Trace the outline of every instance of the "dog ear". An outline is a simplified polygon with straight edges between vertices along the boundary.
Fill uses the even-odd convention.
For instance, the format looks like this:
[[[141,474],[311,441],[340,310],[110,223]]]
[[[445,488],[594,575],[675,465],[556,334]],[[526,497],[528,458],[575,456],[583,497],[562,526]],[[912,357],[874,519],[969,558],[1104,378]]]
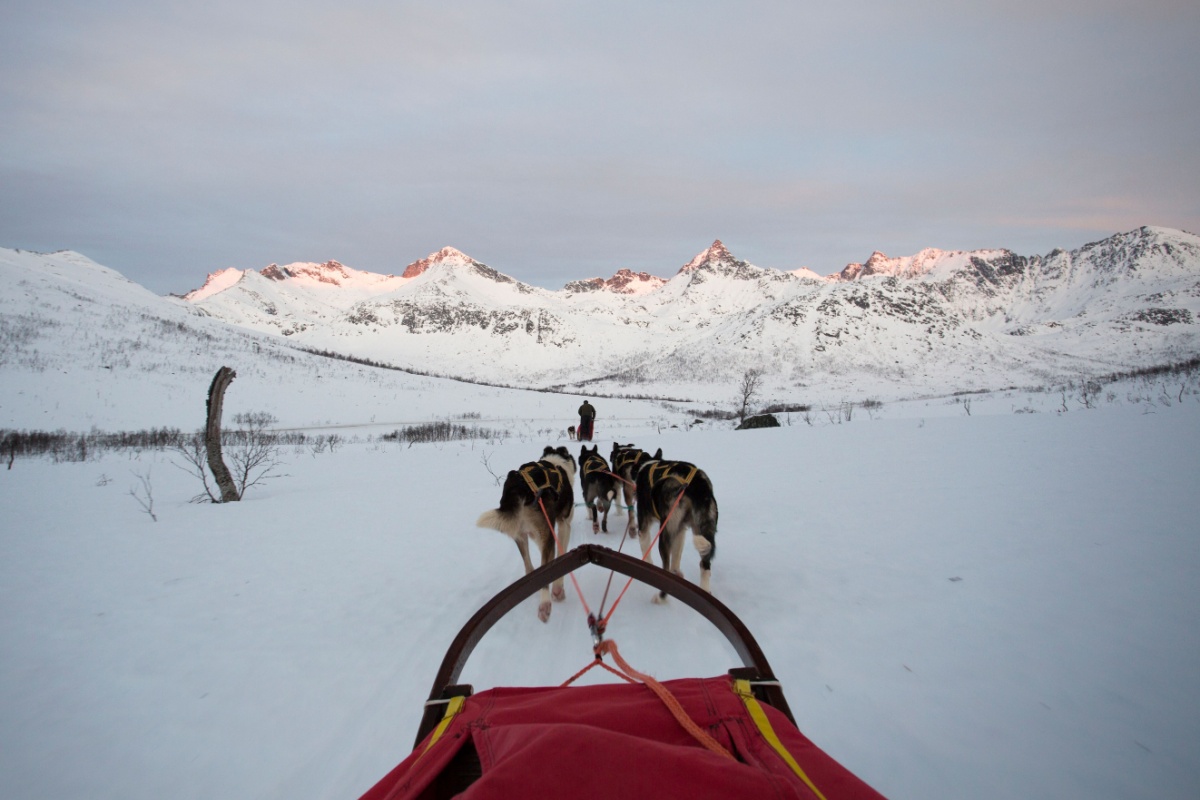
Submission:
[[[546,446],[542,454],[544,458],[544,456],[552,454],[556,452],[552,446]]]
[[[654,456],[653,455],[653,460],[663,460],[663,455],[661,447],[657,449],[657,450]]]

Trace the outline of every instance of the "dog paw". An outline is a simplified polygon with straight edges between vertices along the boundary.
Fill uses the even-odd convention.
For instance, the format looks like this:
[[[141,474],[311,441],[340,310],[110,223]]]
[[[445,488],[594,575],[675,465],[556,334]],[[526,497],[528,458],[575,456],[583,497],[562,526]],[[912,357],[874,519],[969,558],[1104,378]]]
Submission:
[[[593,523],[592,526],[593,534],[599,533],[600,531],[600,527],[597,523]]]
[[[544,623],[548,622],[551,614],[552,606],[550,602],[544,602],[539,604],[538,615],[539,620]]]
[[[562,586],[554,586],[551,593],[554,600],[556,601],[560,601],[564,600],[566,595],[565,590]]]
[[[667,603],[670,597],[664,593],[661,592],[654,595],[652,602],[656,604],[662,605]]]

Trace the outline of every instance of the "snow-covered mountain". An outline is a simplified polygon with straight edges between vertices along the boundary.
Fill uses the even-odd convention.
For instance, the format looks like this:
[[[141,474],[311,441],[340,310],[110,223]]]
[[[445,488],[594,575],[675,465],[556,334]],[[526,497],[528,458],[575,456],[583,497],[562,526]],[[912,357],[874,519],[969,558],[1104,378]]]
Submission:
[[[761,268],[737,259],[718,241],[664,279],[623,270],[611,278],[574,282],[558,292],[527,285],[448,247],[389,276],[359,271],[333,261],[216,272],[186,297],[160,297],[77,253],[42,254],[0,249],[0,426],[52,428],[84,422],[104,428],[197,424],[197,404],[217,367],[229,364],[242,375],[237,395],[253,409],[280,408],[273,391],[308,397],[280,422],[304,426],[344,418],[345,386],[364,379],[379,387],[366,406],[357,392],[354,420],[410,417],[411,395],[443,376],[514,387],[684,399],[727,408],[743,371],[752,367],[765,371],[761,401],[819,405],[870,399],[885,401],[1009,387],[1050,387],[1081,379],[1187,361],[1200,356],[1200,238],[1180,231],[1146,227],[1071,251],[1026,258],[1004,250],[957,252],[927,250],[903,259],[878,254],[831,277]],[[416,376],[315,356],[301,349],[324,351],[413,370]],[[142,419],[136,409],[151,397],[155,408],[179,409],[166,418]],[[462,414],[497,402],[468,391]]]
[[[283,335],[304,346],[353,355],[433,373],[516,385],[586,387],[601,391],[656,390],[733,382],[748,366],[764,370],[774,393],[829,397],[865,390],[887,397],[1049,383],[1187,359],[1200,354],[1200,238],[1180,231],[1145,226],[1074,250],[1027,257],[1006,250],[948,251],[928,249],[909,257],[890,258],[878,252],[830,277],[759,267],[735,258],[719,240],[686,263],[669,280],[622,270],[611,278],[574,281],[558,292],[530,286],[448,247],[408,266],[399,277],[357,272],[334,262],[216,273],[184,299],[211,315],[237,326]]]
[[[393,425],[480,414],[513,416],[512,408],[521,408],[526,419],[544,418],[558,411],[572,411],[577,404],[542,394],[504,390],[400,372],[302,352],[281,336],[234,327],[177,298],[163,298],[75,252],[46,254],[0,249],[0,429],[133,430],[166,427],[194,430],[205,423],[207,389],[217,368],[228,365],[238,373],[225,405],[229,416],[246,411],[266,411],[277,417],[281,427]],[[292,264],[289,285],[327,285],[323,278],[340,280],[346,291],[360,291],[376,278],[339,267],[306,269]],[[209,291],[242,277],[226,273],[213,278]],[[649,402],[635,405],[646,418],[663,410]]]

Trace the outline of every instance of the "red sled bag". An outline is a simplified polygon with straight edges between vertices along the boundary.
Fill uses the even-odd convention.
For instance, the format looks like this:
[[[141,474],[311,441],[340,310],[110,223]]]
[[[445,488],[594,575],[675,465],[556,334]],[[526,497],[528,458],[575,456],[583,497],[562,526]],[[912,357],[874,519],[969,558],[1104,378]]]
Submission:
[[[571,798],[681,798],[778,798],[782,800],[881,800],[882,796],[804,736],[794,723],[780,687],[756,642],[732,611],[694,585],[651,564],[602,547],[586,544],[531,573],[494,597],[465,625],[446,655],[432,691],[413,752],[363,796],[361,800],[429,800],[456,797],[466,800],[503,800],[539,796]],[[494,688],[473,695],[470,686],[453,685],[476,643],[500,617],[539,588],[588,562],[600,565],[663,590],[704,614],[732,643],[745,664],[725,676],[657,681],[630,670],[613,647],[597,647],[597,662],[604,653],[647,683],[524,688]]]

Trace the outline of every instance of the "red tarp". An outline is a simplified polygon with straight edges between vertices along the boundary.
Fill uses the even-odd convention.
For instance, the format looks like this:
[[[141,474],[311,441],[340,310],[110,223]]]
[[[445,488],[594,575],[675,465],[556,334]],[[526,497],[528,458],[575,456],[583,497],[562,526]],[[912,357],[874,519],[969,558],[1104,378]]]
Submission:
[[[431,748],[428,739],[361,799],[370,800],[461,796],[470,800],[502,800],[538,796],[577,798],[810,798],[818,797],[768,743],[727,676],[705,679],[683,679],[663,682],[694,721],[735,756],[736,762],[704,748],[685,730],[656,695],[641,683],[559,688],[496,688],[471,697]],[[780,712],[764,703],[763,708],[777,737],[821,795],[830,800],[882,799],[876,792],[812,743]]]

